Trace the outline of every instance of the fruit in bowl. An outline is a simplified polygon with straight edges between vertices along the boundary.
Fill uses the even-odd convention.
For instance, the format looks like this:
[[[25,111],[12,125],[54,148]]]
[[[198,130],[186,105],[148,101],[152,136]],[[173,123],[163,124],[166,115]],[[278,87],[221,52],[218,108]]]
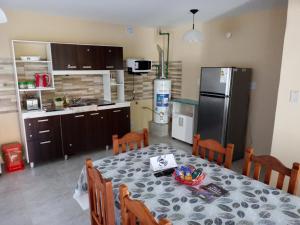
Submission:
[[[184,184],[194,186],[192,185],[197,185],[201,183],[205,177],[205,172],[204,174],[202,168],[200,168],[196,169],[194,166],[190,165],[187,166],[183,166],[176,168],[173,174],[176,180]]]

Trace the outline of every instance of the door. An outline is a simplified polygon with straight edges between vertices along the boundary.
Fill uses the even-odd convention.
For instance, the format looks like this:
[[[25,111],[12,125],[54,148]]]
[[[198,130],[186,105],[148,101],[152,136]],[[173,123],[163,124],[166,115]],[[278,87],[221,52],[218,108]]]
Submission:
[[[79,45],[78,44],[77,49],[78,65],[80,70],[96,70],[96,54],[97,54],[96,50],[97,50],[95,46],[85,45]]]
[[[226,142],[226,131],[228,110],[229,102],[229,98],[221,95],[217,96],[211,95],[201,95],[199,99],[198,126],[197,132],[200,134],[201,138],[206,139],[213,139],[217,140],[224,145]]]
[[[112,109],[111,112],[111,131],[112,135],[116,134],[120,137],[121,137],[127,133],[130,132],[130,108],[128,107],[124,108],[120,108]]]
[[[76,114],[64,115],[61,120],[62,124],[62,133],[63,139],[64,153],[67,155],[75,154],[75,153],[84,151],[87,147],[87,135],[88,137],[86,126],[87,122],[86,115],[85,113],[78,113]]]
[[[119,70],[123,69],[123,48],[121,47],[114,47],[106,46],[104,47],[103,48],[103,53],[104,59],[105,69],[110,70]]]
[[[51,43],[51,52],[52,56],[53,70],[77,70],[78,68],[77,49],[77,45],[67,44],[65,44]]]
[[[232,68],[214,68],[206,67],[201,69],[200,94],[201,93],[212,93],[221,94],[229,96],[230,95],[230,91],[231,75]]]
[[[108,127],[107,123],[108,121],[107,116],[108,118],[107,111],[105,110],[100,110],[102,111],[88,112],[87,115],[87,130],[89,134],[87,137],[87,149],[90,150],[94,150],[98,148],[104,148],[107,143]]]

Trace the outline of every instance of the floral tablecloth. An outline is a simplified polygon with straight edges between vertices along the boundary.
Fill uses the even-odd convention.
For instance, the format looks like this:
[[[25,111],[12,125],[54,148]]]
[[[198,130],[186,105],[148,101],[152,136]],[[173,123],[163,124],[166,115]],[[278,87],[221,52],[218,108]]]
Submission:
[[[294,225],[300,225],[300,198],[289,194],[222,167],[172,147],[164,144],[150,146],[141,150],[136,150],[98,160],[94,162],[94,166],[107,178],[112,178],[116,212],[117,217],[119,217],[119,209],[118,188],[121,183],[125,183],[128,187],[132,197],[143,201],[156,218],[161,218],[166,217],[171,220],[174,225],[197,225],[202,224],[206,225],[215,224],[219,225],[223,224],[228,225],[251,225],[255,224],[268,225],[283,225],[287,224]],[[189,187],[178,183],[173,177],[162,177],[156,178],[150,168],[149,158],[155,156],[170,153],[174,154],[178,165],[185,165],[189,164],[193,165],[197,168],[203,168],[207,176],[202,184],[214,183],[221,186],[229,191],[229,195],[225,197],[221,197],[210,203],[205,202],[194,194]],[[86,194],[87,187],[85,167],[81,174],[74,194],[78,196]],[[117,220],[119,224],[119,218]]]

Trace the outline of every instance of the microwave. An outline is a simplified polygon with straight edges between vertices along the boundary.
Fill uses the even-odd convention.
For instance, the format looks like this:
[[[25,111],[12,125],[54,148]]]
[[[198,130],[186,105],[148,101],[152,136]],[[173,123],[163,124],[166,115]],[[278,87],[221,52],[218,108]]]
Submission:
[[[131,74],[136,74],[147,73],[151,71],[152,65],[152,61],[148,60],[138,59],[129,59],[127,60],[127,64],[128,72]]]

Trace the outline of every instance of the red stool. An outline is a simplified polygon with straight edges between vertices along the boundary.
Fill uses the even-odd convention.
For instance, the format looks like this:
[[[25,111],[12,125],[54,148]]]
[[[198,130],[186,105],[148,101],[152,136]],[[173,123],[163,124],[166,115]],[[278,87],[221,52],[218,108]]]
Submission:
[[[24,163],[22,155],[22,145],[19,143],[13,143],[9,144],[6,144],[2,145],[2,150],[4,157],[5,164],[6,170],[7,172],[11,172],[21,170],[25,169],[24,168]]]

